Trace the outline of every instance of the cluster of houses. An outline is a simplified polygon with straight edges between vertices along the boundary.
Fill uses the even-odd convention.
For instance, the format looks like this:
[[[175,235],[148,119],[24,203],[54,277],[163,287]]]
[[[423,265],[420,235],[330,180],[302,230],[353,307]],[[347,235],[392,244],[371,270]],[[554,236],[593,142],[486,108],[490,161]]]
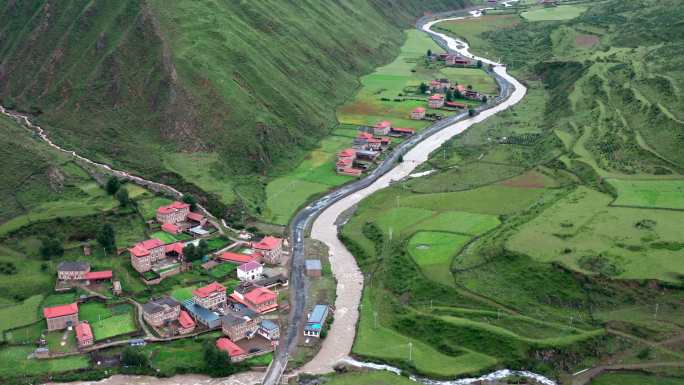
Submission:
[[[273,350],[278,344],[280,333],[278,323],[274,320],[265,318],[265,315],[278,309],[277,293],[267,287],[258,285],[257,281],[244,281],[228,295],[226,287],[216,281],[193,290],[191,298],[181,302],[169,297],[154,299],[143,305],[143,319],[161,335],[168,336],[189,334],[197,329],[204,330],[221,329],[225,337],[217,340],[217,346],[228,353],[233,361],[240,361],[255,354],[263,354]],[[283,283],[273,283],[272,287]]]
[[[432,54],[427,58],[434,62],[443,62],[447,66],[465,67],[476,66],[478,62],[476,62],[471,59],[457,53],[438,53]]]
[[[448,100],[446,94],[451,93],[456,96],[475,101],[485,101],[486,96],[472,89],[472,87],[461,84],[454,84],[449,79],[444,78],[433,80],[429,83],[427,93],[430,95],[427,100],[429,108],[434,109],[451,108],[466,109],[468,104]],[[414,120],[421,120],[426,118],[426,109],[423,107],[418,107],[411,111],[410,118]]]
[[[52,331],[68,329],[70,330],[75,329],[77,342],[80,349],[93,345],[94,340],[92,330],[87,321],[79,321],[78,315],[79,311],[77,302],[63,305],[43,308],[43,314],[47,324],[47,330]]]
[[[86,286],[112,280],[113,274],[111,270],[95,271],[91,271],[91,267],[89,263],[80,261],[63,261],[58,264],[57,269],[57,283],[55,287],[55,291],[60,291],[69,290],[76,286]]]
[[[406,128],[393,127],[390,121],[384,120],[365,130],[361,130],[354,140],[351,148],[344,149],[337,154],[336,170],[338,174],[359,177],[363,171],[368,169],[380,154],[389,147],[391,140],[390,136],[397,137],[405,137],[413,135],[416,132],[412,129]]]

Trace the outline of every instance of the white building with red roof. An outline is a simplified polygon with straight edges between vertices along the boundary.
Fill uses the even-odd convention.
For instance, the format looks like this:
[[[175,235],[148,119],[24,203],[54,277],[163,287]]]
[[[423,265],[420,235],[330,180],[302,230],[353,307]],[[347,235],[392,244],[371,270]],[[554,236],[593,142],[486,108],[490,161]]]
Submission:
[[[92,330],[88,322],[89,321],[82,321],[76,325],[75,329],[78,346],[80,348],[86,347],[92,345],[94,341]]]
[[[278,305],[277,302],[277,294],[269,289],[257,286],[253,288],[245,293],[242,293],[236,289],[231,295],[231,299],[244,305],[251,310],[257,313],[262,314],[277,310]]]
[[[156,212],[156,218],[158,222],[163,224],[168,223],[174,224],[185,221],[190,211],[190,205],[186,203],[176,201],[171,204],[159,207]]]
[[[224,306],[227,298],[226,292],[226,288],[222,285],[216,282],[210,284],[199,288],[193,291],[193,302],[197,305],[203,308],[211,310]]]
[[[79,321],[78,318],[78,306],[76,302],[69,304],[51,307],[47,307],[43,309],[43,314],[47,322],[48,331],[59,330],[65,329],[69,327],[73,327],[77,325]]]
[[[418,107],[413,110],[412,110],[410,114],[410,118],[413,120],[421,120],[425,118],[426,113],[426,109],[422,107]]]
[[[193,212],[189,212],[187,215],[187,219],[192,222],[196,222],[196,225],[203,226],[207,223],[207,218],[205,217],[201,214]]]
[[[240,281],[253,281],[261,278],[263,274],[263,265],[255,261],[250,261],[239,266],[237,270],[237,276]]]
[[[136,244],[131,248],[129,250],[131,257],[131,262],[133,266],[137,271],[142,273],[151,270],[154,263],[165,258],[166,257],[164,244],[159,240],[154,238]]]
[[[265,236],[261,241],[252,243],[252,248],[263,256],[263,261],[270,264],[278,264],[280,263],[283,251],[283,240],[279,238],[271,236]]]
[[[430,108],[442,108],[444,105],[444,96],[440,94],[434,94],[428,98],[428,104]]]
[[[374,135],[378,136],[385,135],[389,134],[390,131],[392,126],[390,121],[386,120],[385,120],[378,123],[373,126],[373,131]]]

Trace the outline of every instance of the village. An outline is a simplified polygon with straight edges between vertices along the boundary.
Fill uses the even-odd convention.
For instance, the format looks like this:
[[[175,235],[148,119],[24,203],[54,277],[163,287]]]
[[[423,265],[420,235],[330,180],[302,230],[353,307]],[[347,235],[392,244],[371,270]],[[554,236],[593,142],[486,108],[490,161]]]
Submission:
[[[370,127],[366,126],[359,127],[359,134],[353,139],[352,146],[337,153],[337,160],[335,164],[337,174],[358,177],[371,168],[392,145],[395,140],[402,140],[415,134],[415,129],[394,126],[390,120],[383,120]],[[435,122],[445,117],[444,112],[450,113],[468,110],[470,106],[467,102],[482,104],[488,103],[488,96],[473,89],[472,85],[459,84],[447,78],[432,79],[429,84],[424,82],[413,88],[413,95],[404,95],[405,99],[395,99],[395,101],[412,100],[419,98],[425,102],[425,106],[413,108],[407,116],[410,120]],[[425,57],[426,61],[442,67],[481,68],[481,63],[455,53],[443,53],[435,54],[428,50]]]
[[[221,336],[214,341],[216,347],[227,354],[234,363],[270,353],[279,345],[282,314],[287,314],[288,305],[282,294],[289,285],[285,266],[289,254],[287,241],[268,234],[258,241],[240,240],[213,253],[207,252],[206,241],[218,230],[202,214],[191,211],[191,204],[177,201],[157,208],[155,221],[149,225],[162,231],[157,236],[134,244],[124,253],[129,255],[131,266],[144,284],[151,288],[161,284],[165,279],[195,269],[207,271],[218,268],[230,271],[230,278],[222,283],[216,280],[197,287],[183,288],[166,293],[156,293],[145,302],[139,302],[134,298],[124,298],[122,284],[111,270],[93,271],[89,263],[82,261],[63,261],[57,267],[55,291],[61,293],[77,289],[89,294],[80,296],[72,303],[44,307],[41,311],[48,327],[43,332],[34,353],[35,358],[52,358],[85,353],[116,346],[137,346],[194,337],[208,332],[220,331]],[[122,308],[121,299],[134,306],[136,325],[129,332],[98,339],[94,329],[83,312],[91,314],[95,308],[101,313],[111,302],[113,309]],[[328,317],[329,303],[312,305],[308,322],[301,332],[307,339],[320,337]],[[319,259],[306,260],[306,275],[312,280],[321,276],[322,265]],[[103,288],[111,291],[111,296],[103,294]],[[188,292],[186,296],[174,295],[179,292]],[[249,234],[243,233],[241,238],[249,238]]]

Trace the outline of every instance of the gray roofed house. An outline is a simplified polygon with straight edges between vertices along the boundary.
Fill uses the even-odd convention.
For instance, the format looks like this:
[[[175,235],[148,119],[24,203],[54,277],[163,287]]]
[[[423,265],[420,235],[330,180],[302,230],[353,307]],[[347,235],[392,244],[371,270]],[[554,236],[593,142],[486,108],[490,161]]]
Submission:
[[[268,288],[279,285],[286,286],[288,285],[288,278],[282,274],[279,274],[271,277],[267,277],[257,280],[251,283],[257,286]]]
[[[59,271],[90,271],[90,265],[88,262],[80,261],[63,261],[58,264],[57,269]]]
[[[307,276],[312,277],[320,277],[322,274],[322,265],[320,260],[314,259],[308,259],[310,260],[305,260],[305,271]]]
[[[155,327],[159,327],[177,319],[180,312],[180,303],[172,298],[167,296],[149,301],[142,306],[143,310],[143,317],[147,323]]]
[[[180,306],[179,302],[170,297],[164,297],[159,299],[153,300],[143,305],[143,312],[151,314],[163,311],[169,307],[173,307]]]
[[[252,338],[257,332],[261,318],[257,313],[243,306],[233,306],[231,311],[220,319],[223,333],[228,336],[231,341],[238,341],[244,338]]]
[[[271,320],[266,319],[261,321],[258,332],[261,335],[265,338],[272,341],[279,339],[280,334],[279,325]]]

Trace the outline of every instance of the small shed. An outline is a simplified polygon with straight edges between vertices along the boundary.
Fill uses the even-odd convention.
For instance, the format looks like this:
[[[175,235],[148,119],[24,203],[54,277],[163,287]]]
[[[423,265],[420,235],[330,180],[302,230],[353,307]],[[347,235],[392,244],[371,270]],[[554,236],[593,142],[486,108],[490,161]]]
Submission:
[[[322,274],[322,265],[320,260],[314,259],[310,259],[305,261],[305,271],[307,276],[312,277],[320,277]]]

